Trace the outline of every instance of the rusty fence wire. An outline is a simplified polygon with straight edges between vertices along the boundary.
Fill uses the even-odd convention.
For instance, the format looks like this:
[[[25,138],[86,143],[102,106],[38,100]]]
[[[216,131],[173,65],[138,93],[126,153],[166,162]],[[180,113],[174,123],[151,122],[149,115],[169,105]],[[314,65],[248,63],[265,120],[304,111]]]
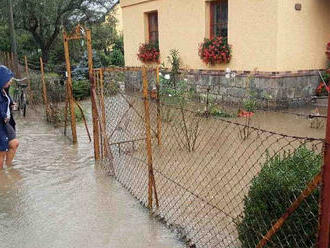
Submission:
[[[100,150],[111,174],[139,200],[143,205],[152,209],[153,214],[179,234],[189,247],[259,247],[300,247],[315,247],[317,242],[321,172],[323,163],[324,139],[291,136],[255,128],[251,125],[249,116],[240,119],[236,117],[211,115],[205,105],[196,100],[197,95],[188,87],[186,81],[177,82],[165,81],[157,69],[129,68],[107,68],[93,71],[96,80],[97,110],[100,122]]]

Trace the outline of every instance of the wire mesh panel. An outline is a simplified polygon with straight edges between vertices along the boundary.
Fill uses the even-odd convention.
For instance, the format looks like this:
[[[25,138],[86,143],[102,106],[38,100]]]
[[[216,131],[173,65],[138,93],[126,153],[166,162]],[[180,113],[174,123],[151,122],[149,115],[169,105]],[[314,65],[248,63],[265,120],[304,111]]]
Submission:
[[[159,208],[153,208],[153,212],[181,235],[191,247],[315,247],[318,228],[318,207],[320,187],[320,174],[323,162],[324,139],[298,137],[262,130],[251,125],[251,116],[247,115],[238,119],[236,116],[211,115],[206,101],[199,100],[204,96],[197,95],[185,80],[180,80],[174,84],[158,78],[158,72],[153,69],[145,72],[148,83],[148,96],[151,124],[152,146],[152,163],[159,203]],[[126,69],[116,70],[103,70],[104,75],[98,76],[98,81],[103,83],[103,87],[99,87],[98,98],[103,98],[104,116],[103,122],[107,140],[111,149],[111,164],[114,169],[114,175],[143,205],[147,206],[148,198],[148,176],[149,160],[146,144],[145,99],[141,92],[142,86],[141,69],[129,74]],[[102,114],[102,100],[98,104]]]
[[[30,70],[29,75],[29,79],[31,83],[31,84],[30,92],[28,92],[29,97],[29,101],[28,108],[30,108],[40,113],[44,113],[45,112],[43,103],[42,90],[42,85],[41,72],[39,71],[34,70]]]
[[[104,159],[111,160],[111,169],[118,180],[130,190],[142,201],[146,203],[147,188],[148,170],[142,165],[146,162],[145,139],[144,112],[141,92],[135,90],[140,87],[132,84],[131,77],[141,77],[141,70],[136,70],[131,74],[127,73],[124,69],[109,69],[104,71],[98,70],[94,70],[94,78],[96,79],[97,93],[98,117],[100,121],[100,129],[101,135],[100,139],[101,155]],[[135,154],[140,154],[137,156],[132,156]]]
[[[323,141],[289,137],[256,129],[229,121],[207,117],[200,117],[199,113],[171,107],[171,118],[169,122],[162,122],[162,146],[154,145],[154,168],[160,202],[159,214],[168,222],[172,224],[199,247],[255,247],[272,226],[285,212],[306,187],[309,182],[320,172],[322,157]],[[316,241],[318,208],[318,193],[316,192],[301,205],[300,214],[296,213],[297,217],[291,216],[277,235],[285,235],[290,242],[284,239],[274,237],[268,247],[309,247]],[[302,230],[296,227],[307,221]],[[308,229],[308,234],[301,232]]]

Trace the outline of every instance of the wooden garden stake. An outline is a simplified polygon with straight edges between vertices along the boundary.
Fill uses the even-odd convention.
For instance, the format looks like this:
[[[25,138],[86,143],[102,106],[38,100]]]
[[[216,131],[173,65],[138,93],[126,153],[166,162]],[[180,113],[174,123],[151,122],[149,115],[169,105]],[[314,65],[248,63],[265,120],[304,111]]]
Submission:
[[[31,103],[32,99],[33,95],[32,97],[31,83],[30,76],[28,66],[28,61],[26,56],[24,56],[25,66],[25,72],[27,77],[28,87],[28,93],[30,101]]]

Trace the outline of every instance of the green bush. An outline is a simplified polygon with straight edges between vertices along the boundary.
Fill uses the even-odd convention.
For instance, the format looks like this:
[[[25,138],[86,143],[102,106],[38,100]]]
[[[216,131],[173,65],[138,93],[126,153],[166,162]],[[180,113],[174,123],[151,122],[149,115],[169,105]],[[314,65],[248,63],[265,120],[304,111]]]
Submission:
[[[210,111],[210,115],[215,117],[230,118],[235,117],[232,114],[228,113],[225,111],[217,107],[213,106],[214,107],[211,107]]]
[[[75,99],[80,100],[84,99],[90,96],[90,82],[87,80],[79,80],[77,81],[73,81],[73,95]]]
[[[301,193],[305,189],[307,185],[320,170],[322,161],[322,157],[302,145],[295,152],[283,155],[277,155],[267,160],[258,176],[253,179],[248,195],[244,198],[244,214],[242,219],[238,220],[237,227],[242,248],[255,247],[272,226],[286,211],[291,204]],[[274,236],[265,247],[299,248],[306,247],[314,247],[316,240],[318,213],[318,204],[319,190],[315,190],[299,207],[287,220],[279,231]]]
[[[110,65],[123,67],[125,64],[124,59],[124,55],[120,49],[113,49],[113,50],[110,54],[109,59],[109,63]]]
[[[243,107],[246,111],[251,112],[255,112],[257,109],[258,105],[257,101],[253,98],[249,98],[251,99],[244,100],[243,103]]]
[[[48,78],[52,78],[55,79],[53,78],[57,79],[55,78],[60,78],[60,75],[59,74],[52,72],[48,72],[50,73],[45,73],[45,77],[46,79]]]

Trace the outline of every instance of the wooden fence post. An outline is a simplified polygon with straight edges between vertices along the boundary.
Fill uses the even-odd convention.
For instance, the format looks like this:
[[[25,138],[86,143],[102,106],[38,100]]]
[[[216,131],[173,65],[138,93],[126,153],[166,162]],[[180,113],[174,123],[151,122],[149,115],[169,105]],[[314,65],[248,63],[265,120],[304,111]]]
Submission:
[[[32,95],[31,82],[29,70],[28,65],[28,61],[26,56],[24,56],[25,67],[25,71],[27,79],[28,85],[28,91],[29,101],[32,102]]]
[[[9,68],[13,71],[14,71],[13,64],[14,64],[13,61],[13,54],[11,51],[9,54],[10,61],[10,65]]]
[[[14,66],[14,56],[13,52],[10,53],[11,59],[11,70],[15,72],[16,72]]]
[[[76,121],[75,111],[75,107],[74,103],[73,94],[72,80],[71,71],[70,57],[69,50],[68,38],[65,32],[63,32],[64,47],[66,64],[67,78],[67,86],[68,100],[70,109],[71,117],[71,124],[73,143],[76,144],[77,142]]]
[[[4,54],[3,50],[2,52],[1,50],[1,64],[5,65]]]
[[[12,62],[11,57],[11,53],[8,52],[8,68],[12,69]]]
[[[45,79],[44,66],[43,62],[42,57],[40,57],[40,61],[41,75],[42,83],[43,99],[45,107],[47,120],[50,121],[50,111],[48,102],[47,91]]]
[[[150,211],[152,211],[153,205],[153,189],[154,191],[157,209],[159,207],[158,198],[156,188],[154,175],[153,170],[152,150],[151,135],[150,113],[149,108],[149,100],[148,87],[147,72],[145,67],[143,67],[142,72],[143,88],[143,92],[145,111],[145,116],[146,138],[147,155],[148,159],[148,207]]]
[[[9,68],[10,66],[9,65],[9,61],[8,52],[5,52],[5,66]]]

